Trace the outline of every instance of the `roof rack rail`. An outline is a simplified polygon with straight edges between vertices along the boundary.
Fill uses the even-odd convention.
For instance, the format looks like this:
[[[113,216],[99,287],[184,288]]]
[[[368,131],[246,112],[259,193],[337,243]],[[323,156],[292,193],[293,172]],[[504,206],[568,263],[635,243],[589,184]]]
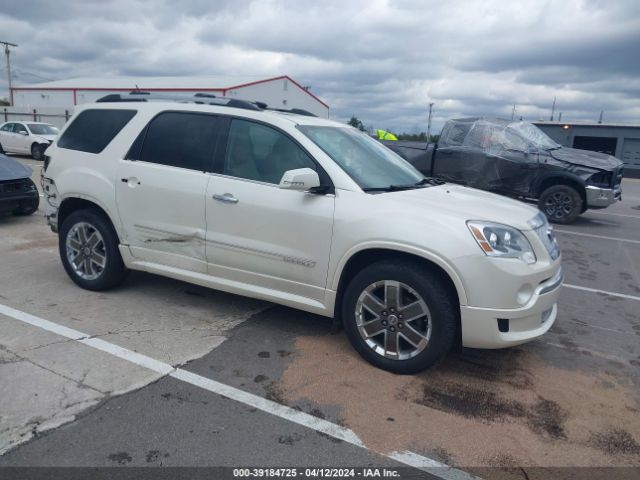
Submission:
[[[211,93],[199,92],[192,95],[186,95],[159,93],[141,90],[132,90],[131,92],[122,94],[109,94],[95,101],[99,103],[124,102],[170,101],[188,103],[205,104],[238,108],[257,111],[266,110],[316,117],[316,115],[306,110],[296,108],[290,109],[270,108],[266,103],[259,101],[252,101],[228,97],[220,97]]]
[[[313,113],[303,109],[293,108],[294,109],[289,109],[269,108],[265,108],[268,110],[282,112],[287,113],[291,113],[300,115],[305,116],[317,117],[317,115],[313,114]]]
[[[259,102],[254,102],[235,98],[223,97],[216,97],[215,95],[207,93],[197,93],[193,95],[186,95],[156,94],[158,93],[139,90],[135,90],[126,94],[110,94],[96,100],[97,103],[126,102],[168,101],[173,101],[185,103],[207,104],[221,106],[226,106],[243,109],[260,111],[266,109],[266,104]]]

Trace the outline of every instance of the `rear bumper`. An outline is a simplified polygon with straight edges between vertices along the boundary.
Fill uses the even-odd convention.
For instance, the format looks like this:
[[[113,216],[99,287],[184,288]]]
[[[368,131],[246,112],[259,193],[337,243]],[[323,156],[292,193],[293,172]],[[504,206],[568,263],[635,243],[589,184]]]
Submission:
[[[47,204],[45,211],[45,215],[47,222],[51,229],[54,233],[58,233],[58,208]]]
[[[587,208],[604,208],[616,202],[621,200],[621,186],[619,185],[614,188],[601,188],[589,185],[585,187]]]
[[[563,279],[563,273],[561,267],[553,277],[541,283],[536,289],[532,297],[524,307],[516,309],[492,309],[467,306],[461,307],[462,345],[466,347],[492,349],[503,348],[525,343],[539,337],[548,331],[555,322],[557,314],[557,303]]]

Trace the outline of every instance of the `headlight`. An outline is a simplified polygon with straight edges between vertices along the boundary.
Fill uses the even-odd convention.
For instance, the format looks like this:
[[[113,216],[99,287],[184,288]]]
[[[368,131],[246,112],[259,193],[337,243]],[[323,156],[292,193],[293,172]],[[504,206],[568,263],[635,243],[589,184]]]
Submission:
[[[533,264],[537,260],[531,244],[519,230],[505,225],[494,223],[478,221],[467,221],[467,225],[476,241],[480,247],[487,256],[506,258],[517,258],[528,264]]]

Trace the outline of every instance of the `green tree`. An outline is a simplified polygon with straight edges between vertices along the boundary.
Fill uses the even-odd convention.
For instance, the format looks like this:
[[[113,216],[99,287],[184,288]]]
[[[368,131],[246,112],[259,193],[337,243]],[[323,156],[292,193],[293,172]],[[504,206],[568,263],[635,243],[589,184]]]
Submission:
[[[362,131],[366,131],[363,123],[354,115],[353,115],[347,123],[352,126]]]

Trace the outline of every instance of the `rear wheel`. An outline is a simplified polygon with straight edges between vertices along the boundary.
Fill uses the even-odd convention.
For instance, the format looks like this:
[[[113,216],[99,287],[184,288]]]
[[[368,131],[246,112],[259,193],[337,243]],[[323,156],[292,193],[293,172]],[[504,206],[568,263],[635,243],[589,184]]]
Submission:
[[[118,247],[119,243],[117,235],[111,224],[104,215],[94,210],[89,209],[74,212],[67,217],[62,224],[59,235],[59,249],[62,262],[67,273],[76,284],[83,288],[96,291],[105,290],[120,284],[124,279],[128,271],[124,265]]]
[[[43,159],[46,146],[39,144],[33,144],[31,148],[31,154],[32,158],[39,161]]]
[[[377,367],[396,373],[411,374],[424,370],[437,362],[449,351],[454,342],[458,319],[457,306],[439,275],[428,269],[405,262],[383,261],[366,267],[350,281],[343,298],[342,313],[345,330],[352,344],[362,357]]]
[[[0,144],[0,154],[4,154],[5,152],[1,143]]]
[[[571,186],[561,184],[552,186],[544,190],[540,196],[538,204],[539,208],[547,217],[552,222],[562,224],[568,224],[574,222],[579,215],[583,212],[583,200],[579,193]]]

